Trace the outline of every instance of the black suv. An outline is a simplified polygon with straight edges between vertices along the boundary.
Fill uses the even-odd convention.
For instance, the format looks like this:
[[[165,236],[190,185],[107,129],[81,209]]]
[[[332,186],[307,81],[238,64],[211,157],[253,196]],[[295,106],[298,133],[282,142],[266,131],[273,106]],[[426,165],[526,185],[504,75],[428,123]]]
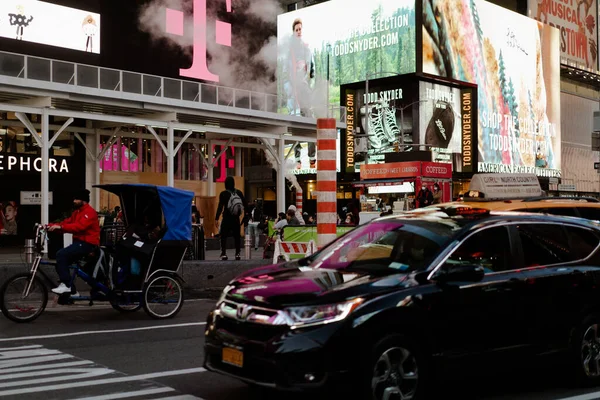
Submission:
[[[510,362],[514,365],[534,356],[560,353],[569,371],[588,383],[596,383],[600,376],[600,229],[597,223],[584,219],[509,212],[497,213],[471,207],[455,206],[424,209],[376,220],[353,230],[310,257],[298,261],[252,270],[229,283],[208,319],[205,334],[205,366],[208,370],[235,377],[255,385],[290,390],[308,390],[322,388],[340,380],[355,383],[365,399],[421,399],[426,393],[428,379],[439,373],[440,368],[462,364],[485,370],[482,362]]]

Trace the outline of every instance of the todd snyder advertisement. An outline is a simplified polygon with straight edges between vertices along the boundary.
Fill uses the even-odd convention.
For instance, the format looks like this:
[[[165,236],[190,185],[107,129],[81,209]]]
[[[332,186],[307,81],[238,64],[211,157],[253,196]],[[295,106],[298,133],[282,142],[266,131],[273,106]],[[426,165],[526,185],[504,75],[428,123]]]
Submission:
[[[420,82],[419,92],[420,105],[419,109],[420,143],[428,145],[432,152],[433,161],[443,163],[453,163],[453,154],[461,154],[461,139],[460,89],[427,82]]]
[[[455,169],[460,172],[473,172],[473,165],[475,158],[474,152],[475,146],[474,135],[476,134],[474,121],[476,121],[476,94],[476,90],[472,88],[468,88],[464,89],[461,89],[461,100],[460,104],[461,116],[462,140],[461,145],[461,153]]]
[[[347,114],[346,121],[347,125],[346,136],[345,172],[358,172],[362,164],[384,163],[385,159],[385,153],[396,151],[412,151],[413,138],[412,133],[412,106],[408,106],[412,101],[408,93],[414,93],[409,85],[405,85],[407,92],[399,85],[387,85],[383,87],[371,87],[367,96],[364,88],[344,91],[346,100]]]
[[[278,67],[277,72],[281,113],[310,115],[315,112],[311,108],[317,95],[325,98],[324,82],[330,80],[329,103],[340,104],[339,85],[363,81],[368,70],[374,78],[381,76],[380,71],[393,71],[400,74],[412,73],[416,71],[415,30],[415,11],[414,2],[410,0],[334,0],[280,15],[277,20]]]
[[[598,70],[597,23],[597,0],[528,0],[528,12],[530,17],[554,27],[560,29],[560,46],[562,62],[582,68],[583,67]]]
[[[99,54],[100,50],[100,14],[78,9],[61,6],[42,1],[32,0],[0,0],[0,37],[31,42]]]
[[[559,30],[481,0],[445,0],[439,1],[423,0],[423,72],[477,84],[478,126],[478,172],[534,173],[539,176],[560,177],[561,159],[560,102],[560,67]],[[451,21],[462,21],[458,25]]]

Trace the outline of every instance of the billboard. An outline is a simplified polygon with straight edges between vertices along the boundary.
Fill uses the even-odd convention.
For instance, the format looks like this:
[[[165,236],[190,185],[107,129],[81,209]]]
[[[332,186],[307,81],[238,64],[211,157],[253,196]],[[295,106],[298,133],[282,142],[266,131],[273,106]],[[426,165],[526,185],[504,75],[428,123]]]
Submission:
[[[18,205],[16,201],[0,201],[0,235],[8,235],[13,236],[18,234],[18,226],[17,222],[18,216]]]
[[[300,142],[296,145],[286,145],[284,149],[284,154],[286,155],[286,159],[292,160],[293,170],[291,171],[294,175],[315,174],[317,173],[316,165],[317,161],[316,143],[308,142]],[[336,160],[336,169],[339,173],[341,165],[339,151]],[[336,148],[340,150],[340,132],[338,129],[336,144]],[[292,150],[294,151],[290,154]]]
[[[54,46],[91,53],[100,54],[100,14],[35,0],[1,0],[0,5],[0,37]]]
[[[551,0],[528,0],[528,15],[532,18],[559,29],[560,33],[561,62],[581,68],[589,68],[593,70],[598,70],[598,52],[597,41],[598,36],[597,21],[598,12],[596,0],[563,2]]]
[[[408,74],[416,71],[415,30],[415,6],[412,0],[334,0],[280,15],[277,19],[277,39],[278,51],[277,80],[278,82],[279,112],[297,115],[311,115],[315,98],[325,92],[318,83],[330,81],[328,104],[340,104],[339,85],[364,81],[368,70],[370,78],[380,77],[384,71],[399,74]]]
[[[419,144],[426,144],[431,151],[433,161],[443,163],[453,163],[454,154],[460,154],[462,150],[461,146],[462,142],[461,107],[461,93],[460,89],[428,82],[419,82],[419,97],[420,101],[419,114]]]
[[[447,0],[441,1],[423,0],[423,72],[476,84],[478,88],[477,99],[478,120],[477,131],[478,161],[477,170],[481,172],[534,173],[540,176],[560,176],[561,161],[560,98],[560,67],[559,30],[481,0]],[[452,21],[463,21],[459,25]]]
[[[347,127],[345,145],[345,164],[344,171],[350,173],[359,172],[362,164],[384,163],[385,159],[385,154],[399,150],[406,151],[411,151],[413,142],[413,106],[418,107],[419,101],[415,102],[413,97],[417,92],[417,87],[404,81],[403,83],[387,83],[382,86],[371,86],[367,97],[365,88],[355,89],[344,89],[345,103],[347,110],[346,119]]]

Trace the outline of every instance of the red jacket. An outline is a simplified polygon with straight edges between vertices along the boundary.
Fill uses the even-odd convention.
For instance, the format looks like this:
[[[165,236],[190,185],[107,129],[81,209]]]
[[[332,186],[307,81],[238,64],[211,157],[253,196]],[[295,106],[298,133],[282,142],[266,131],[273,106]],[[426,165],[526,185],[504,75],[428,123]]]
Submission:
[[[80,208],[75,210],[70,217],[66,219],[59,224],[52,224],[55,225],[60,225],[63,232],[73,234],[73,239],[89,243],[96,246],[100,244],[100,230],[98,214],[89,204],[85,204]]]

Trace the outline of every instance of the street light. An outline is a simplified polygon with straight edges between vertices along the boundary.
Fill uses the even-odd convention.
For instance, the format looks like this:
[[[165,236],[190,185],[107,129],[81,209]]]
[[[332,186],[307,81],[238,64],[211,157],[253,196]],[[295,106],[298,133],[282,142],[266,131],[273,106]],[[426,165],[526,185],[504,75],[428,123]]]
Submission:
[[[394,107],[399,110],[400,110],[401,115],[400,124],[401,125],[400,129],[401,141],[401,145],[404,146],[404,124],[403,126],[404,118],[404,110],[409,107],[413,106],[414,104],[418,104],[423,102],[427,102],[429,100],[417,100],[403,107]]]
[[[330,62],[331,44],[327,43],[326,46],[327,56],[326,83],[327,87],[326,96],[326,101],[327,113],[326,117],[329,118],[330,116],[330,105],[329,103],[330,99],[329,95],[330,87]]]

